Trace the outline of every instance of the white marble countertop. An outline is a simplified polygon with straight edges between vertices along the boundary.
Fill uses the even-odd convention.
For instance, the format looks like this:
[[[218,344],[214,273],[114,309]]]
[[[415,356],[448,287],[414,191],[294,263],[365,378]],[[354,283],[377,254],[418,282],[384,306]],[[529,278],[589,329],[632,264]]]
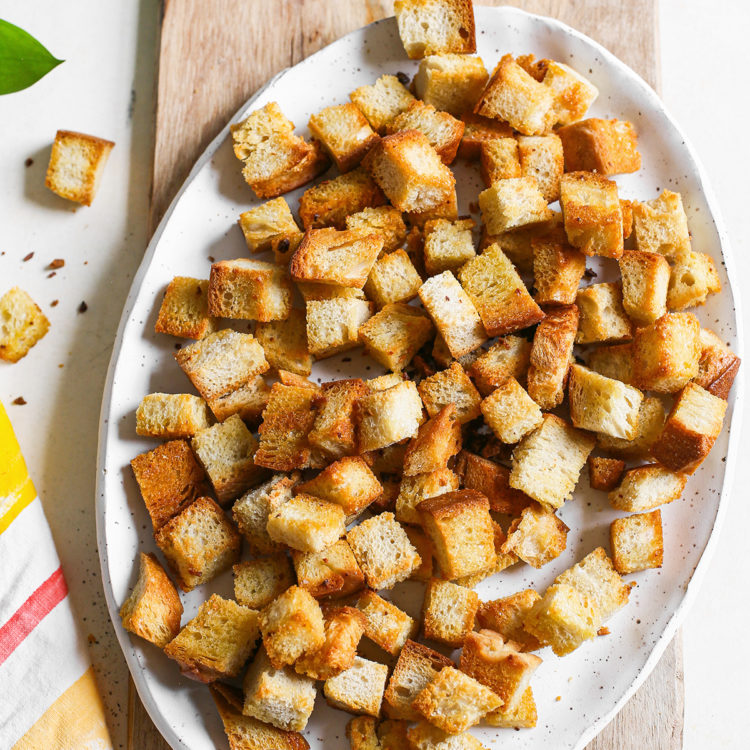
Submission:
[[[153,100],[156,65],[158,1],[77,0],[73,7],[49,0],[22,3],[0,0],[0,16],[30,31],[65,63],[32,88],[0,99],[0,120],[3,124],[0,161],[0,294],[15,284],[25,287],[51,320],[51,331],[24,361],[12,366],[0,362],[0,397],[9,412],[58,545],[73,602],[88,638],[115,745],[124,747],[127,711],[127,674],[104,603],[95,538],[94,493],[98,422],[101,396],[113,338],[129,286],[147,244],[147,216],[153,144]],[[750,274],[750,221],[744,184],[750,165],[750,141],[742,132],[750,116],[750,99],[738,82],[750,62],[746,36],[750,26],[750,6],[743,0],[661,0],[660,14],[663,98],[697,148],[719,199],[732,242],[741,282]],[[745,750],[750,732],[745,686],[750,665],[750,640],[729,635],[724,622],[742,624],[750,621],[750,599],[745,591],[750,575],[750,556],[746,554],[750,509],[743,487],[750,486],[750,461],[738,468],[733,499],[704,583],[684,626],[686,708],[685,749],[723,748]],[[78,209],[48,192],[43,183],[51,143],[58,128],[85,131],[117,142],[93,207]],[[51,279],[47,266],[56,257],[66,261]],[[744,295],[745,330],[750,330],[750,299]],[[750,409],[745,405],[745,434],[750,436]],[[81,301],[88,303],[86,313],[77,312]],[[21,395],[27,405],[11,405]]]

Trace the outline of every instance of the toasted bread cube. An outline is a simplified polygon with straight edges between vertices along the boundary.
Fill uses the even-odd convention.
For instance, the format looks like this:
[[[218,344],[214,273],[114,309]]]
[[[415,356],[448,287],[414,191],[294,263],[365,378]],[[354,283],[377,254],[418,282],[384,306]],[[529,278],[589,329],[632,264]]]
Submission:
[[[270,513],[267,525],[267,529],[271,539],[303,552],[320,552],[335,543],[345,532],[345,513],[341,506],[309,495],[298,494]]]
[[[543,661],[536,655],[522,652],[511,642],[504,642],[503,637],[491,630],[469,633],[465,641],[461,657],[459,669],[489,688],[503,700],[503,711],[514,711],[519,707],[529,686],[532,675]]]
[[[424,637],[460,649],[469,633],[473,630],[475,615],[479,605],[479,597],[475,592],[461,585],[433,578],[429,581],[426,589],[423,607],[423,621]]]
[[[377,734],[380,744],[380,750],[399,750],[408,747],[407,731],[408,725],[407,721],[397,720],[390,720],[388,719],[381,722],[377,729]]]
[[[557,131],[564,150],[566,172],[574,172],[578,171],[595,172],[605,176],[639,171],[641,164],[641,156],[637,149],[637,137],[634,125],[626,120],[590,118],[565,126]]]
[[[616,379],[629,385],[633,385],[633,343],[598,346],[587,354],[587,365],[592,369],[607,377]]]
[[[518,557],[511,553],[505,553],[501,550],[506,540],[506,536],[501,526],[493,520],[492,522],[493,540],[495,554],[493,562],[488,566],[474,573],[454,579],[456,584],[472,589],[488,577],[504,570],[519,561]]]
[[[262,609],[275,599],[294,583],[294,577],[290,561],[285,555],[276,557],[260,558],[245,562],[241,562],[233,566],[235,599],[244,606],[256,609]]]
[[[485,496],[475,490],[462,490],[447,493],[425,500],[417,507],[423,528],[433,543],[442,575],[448,581],[478,572],[496,563],[493,526],[489,511],[489,501]]]
[[[367,351],[376,361],[392,371],[399,372],[405,368],[423,345],[430,339],[434,329],[430,319],[419,309],[403,303],[388,304],[363,324],[359,330],[359,336]]]
[[[386,127],[386,132],[392,134],[402,131],[415,130],[423,133],[440,157],[444,164],[451,164],[455,158],[465,127],[464,123],[446,112],[439,111],[430,104],[415,99],[408,107],[389,122]]]
[[[306,305],[308,350],[318,360],[357,346],[359,343],[358,330],[373,313],[373,305],[365,300],[353,298],[333,298],[308,301]]]
[[[541,599],[538,593],[532,589],[528,589],[500,599],[481,603],[477,611],[476,620],[479,627],[483,629],[488,629],[501,635],[505,641],[513,641],[519,651],[532,651],[542,647],[537,638],[526,631],[523,626],[523,620],[535,603]]]
[[[484,396],[488,396],[512,377],[520,380],[524,378],[529,365],[531,342],[519,336],[508,335],[501,338],[475,360],[469,368],[469,373],[473,379],[480,393]]]
[[[430,416],[433,417],[448,404],[453,403],[456,408],[456,418],[462,425],[476,418],[480,413],[481,396],[463,368],[458,362],[454,362],[450,367],[422,380],[418,386],[418,391]]]
[[[488,725],[493,727],[518,729],[525,728],[532,728],[536,727],[538,717],[536,705],[531,686],[529,686],[524,693],[520,702],[516,709],[507,711],[503,707],[487,714],[484,720]]]
[[[274,241],[279,241],[284,238],[290,238],[299,233],[299,228],[296,223],[286,200],[282,197],[278,197],[240,214],[238,223],[242,231],[249,250],[254,253],[270,250]]]
[[[508,122],[512,128],[525,135],[542,135],[552,127],[554,116],[554,96],[551,90],[537,81],[515,62],[512,55],[506,54],[500,60],[474,110],[476,114]]]
[[[433,209],[450,200],[455,190],[455,179],[450,169],[444,164],[426,136],[419,130],[404,130],[385,137],[370,150],[363,163],[393,205],[401,211],[422,212]]]
[[[644,202],[635,201],[632,206],[636,246],[638,250],[660,254],[666,256],[668,260],[675,261],[690,250],[691,245],[686,213],[683,207],[681,195],[665,189],[657,198]]]
[[[248,659],[258,638],[258,612],[214,594],[201,605],[197,615],[163,648],[166,655],[178,662],[181,672],[186,676],[201,682],[212,682],[218,679],[225,679],[237,676]]]
[[[414,99],[414,97],[395,75],[383,75],[373,84],[360,87],[350,94],[351,100],[362,112],[374,130],[384,135],[386,126],[392,119],[407,108]]]
[[[482,142],[480,146],[480,173],[487,188],[491,187],[494,183],[511,178],[518,178],[523,176],[518,149],[518,141],[514,138],[498,138]]]
[[[592,489],[603,490],[608,492],[614,489],[619,482],[625,469],[625,462],[619,459],[589,456],[588,460],[589,478],[589,484]]]
[[[571,496],[587,458],[594,446],[594,437],[574,428],[558,417],[548,413],[543,415],[543,422],[536,430],[523,439],[513,452],[510,486],[524,492],[545,507],[553,510],[560,507]]]
[[[579,284],[586,271],[585,255],[555,235],[542,235],[531,240],[535,292],[534,299],[539,305],[569,305],[575,303]]]
[[[460,450],[462,441],[460,425],[457,419],[455,404],[449,403],[420,427],[416,437],[412,439],[407,449],[404,459],[403,472],[404,476],[412,476],[447,468],[448,460]]]
[[[727,399],[732,385],[740,366],[740,359],[710,330],[702,328],[700,332],[701,352],[698,375],[694,378],[694,382],[719,398]]]
[[[470,111],[462,113],[461,118],[465,125],[464,135],[458,151],[458,155],[468,160],[475,160],[480,158],[482,144],[500,138],[511,138],[514,130],[506,123],[487,117],[475,114]]]
[[[254,169],[250,164],[250,160],[246,160],[243,175],[257,196],[262,199],[273,198],[298,188],[313,180],[328,169],[330,165],[330,160],[318,140],[307,143],[300,139],[301,158],[289,169],[278,173],[268,179],[251,182]],[[293,144],[287,148],[296,149]]]
[[[402,648],[385,693],[385,714],[392,718],[406,720],[418,720],[420,715],[411,705],[414,699],[437,675],[442,668],[454,665],[450,659],[427,647],[408,639]]]
[[[559,200],[560,195],[560,183],[563,173],[563,148],[562,143],[558,135],[553,134],[545,136],[518,136],[518,151],[522,176],[534,177],[545,200],[549,203]]]
[[[666,418],[666,412],[660,400],[656,397],[646,397],[643,401],[639,412],[637,434],[633,440],[626,440],[605,435],[598,435],[597,444],[600,449],[619,457],[628,458],[646,458],[650,456],[651,449],[661,434]]]
[[[522,510],[520,518],[515,518],[508,531],[507,539],[503,547],[503,552],[513,554],[533,567],[540,568],[564,552],[569,529],[567,525],[552,512],[530,505]]]
[[[364,575],[345,539],[340,539],[332,545],[318,552],[302,552],[292,549],[292,557],[299,586],[308,591],[316,598],[338,598],[346,596],[362,588],[364,584]]]
[[[701,353],[700,334],[700,325],[696,317],[691,313],[668,313],[651,324],[636,331],[633,344],[633,358],[634,384],[643,390],[650,390],[662,393],[674,393],[681,389],[698,374]]]
[[[310,376],[313,358],[307,350],[306,317],[304,311],[296,308],[291,310],[288,318],[284,321],[274,321],[266,323],[258,323],[255,330],[255,335],[264,352],[270,366],[280,370],[285,370],[303,376]]]
[[[534,178],[526,176],[521,176],[499,180],[480,193],[478,201],[484,223],[490,234],[499,234],[512,229],[517,229],[534,225],[549,221],[553,216]]]
[[[368,393],[372,393],[384,391],[401,383],[404,381],[405,377],[402,373],[388,373],[365,381]]]
[[[332,707],[353,713],[369,715],[377,718],[380,714],[380,710],[383,694],[388,676],[388,669],[386,665],[373,662],[357,656],[350,668],[333,677],[326,679],[323,689],[326,700]]]
[[[550,310],[536,328],[530,354],[530,364],[527,375],[527,389],[529,394],[544,411],[554,408],[562,403],[571,363],[574,344],[579,322],[579,310],[574,304]]]
[[[367,589],[360,594],[356,607],[365,617],[365,635],[384,650],[397,657],[405,643],[416,635],[418,628],[418,623],[406,613],[371,590]]]
[[[420,524],[420,518],[417,508],[423,500],[457,490],[459,486],[459,479],[449,468],[444,468],[411,476],[403,476],[400,484],[395,506],[396,517],[398,521],[403,523]]]
[[[346,538],[365,576],[368,586],[375,590],[390,589],[397,583],[406,579],[420,566],[421,560],[415,549],[411,544],[403,529],[392,513],[385,512],[366,520],[354,527],[347,533]]]
[[[459,117],[466,112],[472,110],[488,81],[488,73],[481,58],[460,54],[432,54],[422,59],[413,81],[414,90],[418,98],[440,110],[447,112],[455,117]]]
[[[381,750],[379,740],[376,731],[376,722],[375,718],[368,716],[356,716],[346,724],[346,735],[350,745],[350,750]]]
[[[528,505],[534,501],[523,493],[510,487],[509,482],[510,470],[503,466],[481,456],[463,450],[459,455],[455,469],[459,475],[463,488],[476,490],[487,497],[492,511],[517,516]]]
[[[663,541],[661,511],[657,509],[648,513],[632,515],[625,518],[614,519],[610,527],[610,537],[614,566],[618,573],[623,575],[648,569],[661,567],[663,562]]]
[[[186,440],[175,440],[163,444],[131,460],[131,465],[143,499],[155,529],[159,528],[183,510],[205,490],[205,474]]]
[[[409,525],[405,525],[404,529],[412,545],[417,551],[421,559],[421,565],[412,573],[411,580],[419,581],[425,583],[432,578],[434,569],[433,559],[434,551],[432,543],[420,527]]]
[[[670,268],[665,256],[654,253],[626,250],[619,261],[620,270],[622,277],[623,306],[628,316],[639,325],[646,325],[652,323],[667,312],[667,292],[670,281]]]
[[[352,379],[323,384],[319,399],[318,410],[313,428],[307,437],[310,445],[333,459],[356,453],[356,435],[354,413],[356,404],[361,397],[368,394],[368,388],[361,379]]]
[[[395,0],[394,9],[402,42],[409,58],[418,59],[430,55],[450,53],[459,53],[464,54],[476,52],[475,26],[472,0]]]
[[[244,678],[243,685],[244,697],[243,714],[288,731],[303,731],[313,710],[316,693],[315,681],[308,677],[297,674],[289,667],[274,668],[264,648],[259,648]]]
[[[693,473],[709,453],[722,429],[722,424],[728,403],[691,381],[679,393],[658,439],[652,447],[652,454],[656,460],[673,471]]]
[[[618,341],[631,338],[634,328],[624,309],[622,289],[620,283],[603,283],[591,285],[579,291],[576,296],[576,303],[580,314],[578,331],[576,335],[576,343],[584,344],[606,341]]]
[[[471,231],[475,224],[472,218],[458,220],[454,222],[443,219],[429,220],[424,226],[424,258],[425,270],[430,277],[447,270],[455,271],[476,255],[474,248]]]
[[[476,738],[467,732],[457,734],[447,733],[426,721],[422,720],[416,726],[410,727],[407,731],[407,736],[409,743],[409,747],[415,750],[488,750]],[[489,712],[488,716],[494,712]]]
[[[200,339],[215,330],[216,323],[208,314],[208,281],[179,276],[173,279],[167,287],[159,312],[155,327],[156,333],[164,333],[185,338]]]
[[[130,632],[141,637],[163,649],[179,632],[183,607],[175,587],[154,555],[150,554],[140,553],[138,579],[130,595],[119,610],[123,627]]]
[[[203,399],[190,394],[176,394],[152,393],[143,398],[136,411],[136,433],[141,436],[163,438],[183,438],[190,437],[209,425],[208,407]]]
[[[312,479],[297,486],[295,491],[311,495],[341,505],[347,517],[358,514],[382,493],[383,488],[363,458],[359,456],[352,456],[342,458],[329,466]]]
[[[359,108],[353,103],[327,107],[320,112],[311,116],[308,124],[311,135],[320,142],[334,161],[340,172],[346,172],[357,166],[378,137]]]
[[[437,332],[434,340],[431,355],[437,365],[446,368],[450,367],[454,360],[442,336]],[[484,350],[481,347],[473,351],[459,357],[455,361],[463,367],[468,369]],[[433,375],[434,370],[431,365],[426,365],[424,375],[429,376]]]
[[[639,414],[644,395],[639,390],[614,379],[608,378],[578,364],[572,364],[570,371],[568,388],[571,422],[575,427],[629,440],[635,439],[638,432]]]
[[[401,248],[389,254],[382,255],[374,264],[364,288],[366,295],[381,308],[391,304],[407,302],[417,296],[422,280],[407,253]]]
[[[485,420],[499,440],[504,443],[517,443],[526,435],[538,427],[542,421],[542,413],[538,405],[518,383],[515,379],[511,377],[482,401],[480,407]]]
[[[196,586],[209,581],[236,562],[239,556],[241,540],[238,532],[213,499],[206,497],[200,497],[155,532],[155,539],[176,576],[178,584],[183,591],[190,591]]]
[[[585,641],[595,636],[601,622],[601,616],[594,602],[583,595],[572,585],[561,583],[549,587],[541,600],[535,603],[524,618],[524,628],[545,645],[550,645],[557,656],[563,656],[575,650]]]
[[[359,443],[360,452],[375,450],[414,436],[417,432],[422,419],[422,403],[416,385],[411,381],[403,381],[397,385],[362,397],[358,403]]]
[[[671,310],[682,310],[689,307],[705,304],[708,294],[721,292],[721,284],[716,267],[712,258],[707,254],[690,251],[680,256],[671,270],[667,295],[667,307]]]
[[[277,265],[284,267],[288,266],[291,258],[299,247],[304,236],[304,232],[298,231],[285,237],[275,238],[271,240],[271,250],[274,256],[274,260]]]
[[[511,260],[520,272],[529,273],[533,271],[533,251],[532,244],[533,240],[551,233],[556,237],[561,232],[561,238],[565,237],[561,222],[561,213],[552,211],[553,215],[549,221],[494,235],[489,233],[486,226],[482,227],[479,248],[483,250],[496,243]]]
[[[13,287],[0,298],[0,359],[13,363],[18,361],[25,356],[35,344],[45,336],[51,324],[39,307],[27,293],[18,287]]]
[[[58,130],[53,143],[45,180],[45,186],[61,197],[90,207],[96,194],[104,167],[115,143],[101,138],[72,131]]]
[[[192,441],[192,447],[210,479],[220,503],[224,504],[238,497],[251,487],[255,486],[266,473],[264,469],[256,465],[253,459],[258,447],[258,442],[238,415],[233,415],[223,422],[198,431]]]
[[[447,665],[439,673],[417,696],[411,705],[431,723],[446,732],[454,734],[461,732],[478,723],[485,714],[503,705],[502,699],[491,690],[475,679],[453,667]]]
[[[352,231],[358,231],[364,234],[376,233],[380,235],[384,242],[382,253],[389,253],[401,247],[406,239],[407,235],[406,226],[400,211],[392,206],[388,205],[367,207],[346,217],[346,229]]]
[[[422,233],[427,222],[439,219],[454,221],[458,219],[458,210],[456,190],[454,186],[447,199],[435,207],[424,210],[407,212],[406,216],[411,229],[407,237],[406,248],[419,271],[423,270],[420,260],[418,256],[422,249]]]

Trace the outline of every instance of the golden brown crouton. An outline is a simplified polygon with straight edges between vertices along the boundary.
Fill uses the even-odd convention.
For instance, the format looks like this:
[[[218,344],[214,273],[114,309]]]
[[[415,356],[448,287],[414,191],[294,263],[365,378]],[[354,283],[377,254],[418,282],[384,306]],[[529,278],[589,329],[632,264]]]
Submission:
[[[637,149],[637,136],[633,124],[625,120],[590,118],[565,126],[557,131],[563,145],[565,160],[565,172],[583,171],[596,172],[602,175],[611,175],[636,172],[641,168],[641,156]]]
[[[534,589],[528,589],[500,599],[481,603],[477,611],[476,620],[479,627],[499,633],[507,641],[513,641],[520,651],[533,651],[539,649],[541,645],[536,637],[527,632],[523,626],[523,620],[534,604],[542,598]]]
[[[498,180],[479,194],[478,201],[484,223],[489,233],[495,235],[511,230],[515,230],[548,222],[553,218],[553,212],[549,209],[536,181],[533,177],[522,176]]]
[[[243,175],[248,183],[259,198],[273,198],[303,186],[317,177],[328,169],[330,165],[330,160],[318,140],[310,143],[302,142],[301,150],[302,156],[290,169],[281,172],[268,179],[251,183],[253,169],[250,164],[250,160],[246,160]]]
[[[401,248],[389,254],[383,255],[374,263],[364,288],[366,295],[380,307],[401,302],[405,303],[416,297],[419,289],[422,284],[422,280],[407,253]]]
[[[181,438],[190,437],[200,430],[207,427],[209,423],[208,407],[203,399],[191,394],[175,394],[153,393],[145,396],[141,401],[136,411],[136,434],[146,437],[169,438]]]
[[[319,552],[334,544],[345,532],[345,514],[340,505],[305,494],[298,494],[270,513],[268,518],[267,529],[271,539],[303,552]]]
[[[353,102],[340,105],[327,107],[318,113],[311,116],[308,124],[311,135],[319,141],[334,161],[340,172],[344,173],[356,167],[373,144],[378,138],[359,108]]]
[[[632,343],[598,346],[587,353],[587,365],[592,369],[607,377],[616,379],[629,385],[633,385],[633,366],[632,355],[633,347]]]
[[[479,597],[475,592],[463,586],[451,582],[433,578],[427,584],[423,606],[423,627],[424,637],[457,648],[461,647],[468,634],[473,630],[475,616],[479,603]]]
[[[412,545],[417,551],[421,559],[421,564],[411,575],[410,580],[419,581],[425,583],[433,576],[434,568],[433,556],[434,552],[432,543],[420,527],[409,525],[405,525],[404,529]],[[456,483],[456,490],[458,486]]]
[[[235,599],[242,605],[254,609],[261,609],[268,605],[294,583],[294,576],[289,558],[285,554],[273,557],[262,558],[241,562],[233,566]]]
[[[433,417],[448,404],[453,403],[456,408],[456,418],[462,425],[476,418],[480,413],[481,396],[463,368],[458,362],[454,362],[450,367],[422,380],[417,387],[428,414]]]
[[[469,367],[469,373],[481,394],[487,396],[513,376],[520,381],[524,380],[528,369],[531,349],[531,342],[519,336],[508,335],[500,338],[487,351],[482,353]]]
[[[350,750],[381,750],[379,740],[376,731],[376,719],[370,716],[355,716],[346,724],[346,735],[350,745]]]
[[[18,287],[13,287],[0,298],[0,359],[14,363],[24,357],[29,351],[49,330],[50,323],[39,307],[27,293]]]
[[[680,194],[665,189],[657,198],[644,202],[634,201],[633,206],[633,216],[636,245],[638,250],[660,254],[666,256],[668,260],[675,261],[690,250],[690,235],[685,212]]]
[[[619,459],[589,456],[588,460],[589,478],[589,484],[592,489],[603,490],[608,492],[612,490],[619,482],[625,469],[625,462]]]
[[[740,359],[710,330],[702,328],[700,332],[701,352],[698,375],[694,378],[694,382],[719,398],[727,399],[732,385],[740,366]]]
[[[626,471],[618,487],[609,493],[610,504],[616,509],[632,512],[638,512],[650,510],[660,505],[668,503],[680,497],[687,482],[687,476],[670,470],[658,464],[648,464]]]
[[[494,727],[519,729],[524,728],[532,728],[536,727],[538,718],[537,709],[531,686],[529,686],[524,693],[520,703],[515,710],[507,711],[503,707],[487,714],[484,719],[487,724]]]
[[[348,456],[335,461],[313,478],[295,487],[295,493],[305,493],[341,505],[347,517],[358,514],[383,492],[382,486],[363,458],[359,456]]]
[[[713,259],[707,254],[689,251],[678,258],[671,270],[667,295],[667,307],[671,310],[681,310],[691,307],[705,304],[708,294],[714,294],[721,291],[721,282]]]
[[[404,370],[421,347],[430,339],[434,329],[432,323],[421,309],[402,303],[388,304],[365,322],[359,329],[359,336],[367,351],[377,362],[396,373]]]
[[[400,131],[415,130],[423,133],[440,157],[444,164],[451,164],[455,158],[465,127],[464,123],[446,112],[438,111],[434,106],[415,99],[408,107],[389,122],[386,127],[386,132],[392,134]]]
[[[487,748],[468,732],[463,732],[458,734],[447,733],[426,721],[421,720],[417,725],[409,728],[406,733],[410,748],[417,750],[447,750],[454,747],[464,750],[487,750]],[[488,716],[495,712],[489,712]]]
[[[397,520],[402,523],[419,524],[420,519],[417,507],[423,500],[443,494],[447,492],[457,490],[459,486],[458,478],[448,467],[411,476],[402,476],[395,504],[395,511]]]
[[[460,53],[464,54],[476,52],[475,26],[472,0],[395,0],[394,9],[401,39],[408,56],[412,59],[418,59],[428,55],[451,53]]]
[[[518,151],[522,176],[534,177],[545,200],[549,203],[559,200],[560,195],[560,183],[563,173],[563,149],[561,141],[558,135],[553,134],[544,136],[518,136]]]
[[[367,207],[360,211],[346,217],[346,230],[359,231],[365,234],[378,233],[384,240],[383,253],[389,253],[401,247],[406,239],[407,233],[406,226],[401,212],[389,205]]]
[[[541,568],[564,552],[569,529],[567,525],[553,513],[532,505],[523,509],[519,518],[514,519],[508,531],[507,539],[502,549],[505,554],[511,553],[535,568]]]
[[[291,310],[288,318],[284,321],[276,321],[265,323],[258,323],[255,330],[255,335],[258,342],[262,347],[266,358],[270,366],[280,370],[285,370],[303,376],[309,376],[312,368],[312,358],[307,348],[306,323],[305,311],[296,308]]]
[[[185,338],[200,339],[215,330],[216,322],[208,313],[208,281],[178,276],[173,279],[167,287],[159,312],[155,327],[156,333],[164,333]]]
[[[238,222],[246,241],[249,250],[253,253],[261,252],[272,249],[273,244],[285,238],[289,239],[299,234],[299,228],[296,223],[286,200],[282,197],[278,197],[240,214]]]
[[[359,398],[357,413],[359,432],[359,448],[361,452],[379,449],[415,435],[422,421],[422,403],[416,386],[413,381],[402,381],[397,385]]]
[[[307,590],[316,598],[338,598],[346,596],[362,588],[364,584],[364,575],[345,539],[340,539],[333,544],[318,552],[302,552],[292,549],[292,557],[299,586]]]
[[[509,124],[468,111],[462,114],[461,118],[465,125],[464,135],[458,151],[458,155],[468,160],[475,160],[480,158],[482,144],[495,139],[513,137],[513,131]]]
[[[356,656],[351,667],[335,676],[327,679],[323,687],[323,692],[327,701],[332,707],[358,714],[364,714],[375,717],[379,716],[383,694],[388,676],[388,666]]]
[[[410,442],[404,458],[403,472],[406,477],[447,468],[448,460],[461,449],[461,433],[460,424],[457,419],[455,404],[449,403],[420,427],[416,436]]]
[[[321,359],[357,346],[359,343],[358,330],[374,312],[374,305],[362,299],[342,297],[327,299],[311,300],[306,303],[306,318],[308,349],[316,359]]]
[[[480,406],[485,421],[490,427],[497,438],[504,443],[516,443],[542,423],[542,413],[540,408],[517,381],[511,377],[483,400]]]
[[[446,270],[455,271],[476,255],[474,248],[471,231],[475,224],[474,219],[466,218],[453,222],[443,219],[429,220],[424,226],[424,263],[427,274],[431,276],[438,274]]]
[[[363,113],[374,130],[379,133],[383,134],[389,121],[401,112],[405,110],[414,99],[414,97],[395,75],[382,75],[373,85],[366,85],[358,88],[350,94],[351,100]]]
[[[498,138],[485,141],[480,144],[480,172],[483,182],[489,188],[497,181],[523,176],[518,151],[518,141],[514,138]]]
[[[418,630],[418,623],[406,613],[371,590],[367,589],[360,594],[356,607],[364,616],[364,634],[379,646],[392,655],[397,656],[408,639],[413,638]]]
[[[569,305],[575,303],[578,288],[586,270],[585,255],[573,247],[562,237],[549,234],[532,238],[531,243],[533,258],[534,288],[535,288],[534,299],[539,305]]]
[[[313,428],[308,437],[309,444],[319,451],[333,459],[356,453],[356,435],[354,414],[355,406],[359,399],[369,392],[366,384],[360,379],[347,380],[324,383],[318,400],[318,409]]]
[[[619,260],[622,283],[623,306],[629,317],[638,324],[645,325],[652,323],[667,312],[667,291],[670,281],[670,269],[669,264],[664,256],[654,253],[626,250]]]
[[[443,219],[450,221],[457,221],[458,217],[457,195],[455,185],[445,200],[432,208],[407,212],[406,216],[411,229],[407,237],[406,248],[419,272],[423,271],[420,259],[417,257],[422,248],[421,234],[427,222],[432,220]]]
[[[636,572],[647,569],[661,567],[663,560],[663,541],[661,515],[661,511],[657,509],[648,513],[632,515],[625,518],[614,519],[610,527],[610,537],[614,566],[618,573],[625,574]]]
[[[591,285],[579,291],[576,296],[576,303],[580,314],[578,331],[576,337],[576,343],[596,343],[604,341],[619,341],[631,338],[634,327],[624,310],[622,288],[619,283],[601,283]]]
[[[447,53],[430,55],[421,60],[418,71],[413,80],[414,91],[418,98],[440,110],[447,112],[456,117],[461,117],[464,113],[473,109],[488,80],[488,73],[481,58],[460,54]]]
[[[487,497],[492,511],[518,516],[524,508],[534,501],[522,492],[509,487],[510,470],[503,466],[483,457],[464,450],[459,455],[455,469],[461,479],[462,486],[466,489],[474,489]]]

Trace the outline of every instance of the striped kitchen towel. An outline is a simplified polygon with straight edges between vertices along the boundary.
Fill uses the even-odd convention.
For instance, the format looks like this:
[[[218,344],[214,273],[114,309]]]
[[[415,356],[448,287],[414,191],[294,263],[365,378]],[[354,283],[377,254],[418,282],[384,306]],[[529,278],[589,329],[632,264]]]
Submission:
[[[43,510],[31,480],[7,414],[0,402],[0,748],[18,750],[110,750],[112,746],[106,724],[104,710],[96,685],[87,650],[80,636],[70,606],[67,586]]]

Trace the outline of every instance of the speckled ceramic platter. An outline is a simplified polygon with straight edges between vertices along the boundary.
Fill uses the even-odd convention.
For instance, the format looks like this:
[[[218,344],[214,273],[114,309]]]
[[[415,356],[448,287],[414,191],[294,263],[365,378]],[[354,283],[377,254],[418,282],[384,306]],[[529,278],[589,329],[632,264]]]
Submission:
[[[177,274],[207,279],[210,261],[244,256],[248,253],[236,222],[238,214],[257,202],[242,179],[227,126],[198,161],[153,238],[131,289],[118,333],[102,407],[97,505],[99,546],[105,590],[111,615],[139,694],[156,725],[173,748],[200,750],[226,746],[219,719],[206,687],[181,677],[175,665],[154,647],[123,631],[117,611],[134,583],[138,550],[156,551],[149,519],[128,465],[131,458],[156,444],[136,437],[134,413],[141,398],[150,391],[185,392],[192,388],[174,361],[175,339],[154,333],[154,323],[165,286]],[[471,730],[489,748],[582,748],[605,725],[650,672],[684,616],[705,567],[727,502],[738,439],[734,404],[740,397],[737,384],[730,400],[725,427],[708,459],[690,480],[683,498],[663,508],[666,559],[662,569],[636,574],[630,603],[607,623],[611,633],[589,642],[565,658],[556,658],[548,648],[540,652],[544,661],[532,681],[540,718],[536,729],[519,731],[482,728]],[[636,174],[618,177],[621,197],[649,199],[665,188],[682,192],[695,247],[716,258],[724,290],[697,311],[703,325],[712,328],[740,354],[740,326],[730,252],[713,197],[693,150],[654,92],[636,74],[595,42],[561,23],[508,8],[476,8],[478,51],[490,69],[503,53],[530,53],[563,61],[587,75],[601,91],[591,115],[631,119],[638,131],[644,167]],[[275,99],[298,126],[324,106],[348,101],[348,92],[386,72],[414,74],[417,64],[406,58],[392,17],[350,34],[273,79],[232,120]],[[518,565],[479,584],[481,599],[497,598],[531,586],[541,591],[562,571],[600,544],[607,546],[609,523],[619,514],[607,505],[605,494],[590,491],[584,474],[574,497],[559,513],[570,529],[567,552],[540,570]],[[344,750],[347,715],[328,708],[320,697],[305,734],[313,749]],[[379,366],[357,352],[318,362],[312,376],[319,380],[380,374]],[[461,213],[466,213],[482,188],[477,167],[457,161],[455,167]],[[231,574],[184,596],[185,623],[212,591],[231,596]],[[404,584],[392,592],[393,600],[415,616],[419,612],[423,590],[415,584]],[[610,280],[613,265],[593,263],[599,281]],[[300,191],[287,196],[294,209]]]

